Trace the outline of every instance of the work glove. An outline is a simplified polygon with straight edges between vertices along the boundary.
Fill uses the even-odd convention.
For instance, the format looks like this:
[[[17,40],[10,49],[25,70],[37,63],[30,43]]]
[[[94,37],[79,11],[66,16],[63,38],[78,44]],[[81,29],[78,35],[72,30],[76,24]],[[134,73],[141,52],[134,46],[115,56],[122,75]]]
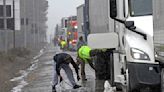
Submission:
[[[60,82],[64,81],[63,80],[62,76],[60,76]]]
[[[77,75],[77,79],[79,82],[80,78],[79,75]]]

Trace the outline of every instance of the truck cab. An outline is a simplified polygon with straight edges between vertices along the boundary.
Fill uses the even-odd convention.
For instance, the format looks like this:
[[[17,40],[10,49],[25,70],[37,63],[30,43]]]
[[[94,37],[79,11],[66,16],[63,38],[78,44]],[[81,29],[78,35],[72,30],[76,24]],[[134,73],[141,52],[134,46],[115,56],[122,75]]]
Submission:
[[[160,92],[160,80],[161,82],[160,73],[160,67],[159,62],[155,61],[154,49],[153,36],[153,29],[152,0],[108,0],[108,19],[110,22],[111,18],[114,23],[110,24],[109,23],[109,28],[112,27],[114,28],[107,33],[100,33],[90,34],[88,37],[88,45],[93,49],[106,49],[111,50],[112,54],[110,57],[110,77],[109,81],[111,85],[112,86],[121,87],[121,89],[125,92]]]

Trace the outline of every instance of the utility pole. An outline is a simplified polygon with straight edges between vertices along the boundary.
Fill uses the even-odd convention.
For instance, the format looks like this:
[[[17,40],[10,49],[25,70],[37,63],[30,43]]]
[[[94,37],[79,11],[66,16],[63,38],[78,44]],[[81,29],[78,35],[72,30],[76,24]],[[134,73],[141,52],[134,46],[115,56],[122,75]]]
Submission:
[[[16,46],[15,41],[15,0],[13,0],[13,48],[17,47]]]
[[[26,33],[27,29],[26,31],[27,27],[27,22],[26,9],[26,0],[24,0],[24,46],[26,49],[27,45],[27,31]]]
[[[6,0],[3,0],[3,16],[4,22],[4,26],[5,40],[5,53],[7,53],[8,49],[8,39],[7,35],[8,37],[7,28],[7,23],[6,10]]]
[[[39,1],[42,2],[40,0],[36,0],[35,3],[35,7],[36,11],[34,12],[37,14],[35,14],[36,28],[36,33],[37,39],[36,37],[37,41],[36,39],[37,43],[36,47],[38,48],[40,46],[39,41],[39,31],[40,23],[38,22],[39,20],[40,15],[38,14],[39,12],[39,5],[38,7]]]
[[[36,48],[36,22],[35,17],[36,19],[35,15],[36,17],[35,12],[35,0],[33,0],[33,25],[34,37],[33,35],[34,41],[34,48]]]

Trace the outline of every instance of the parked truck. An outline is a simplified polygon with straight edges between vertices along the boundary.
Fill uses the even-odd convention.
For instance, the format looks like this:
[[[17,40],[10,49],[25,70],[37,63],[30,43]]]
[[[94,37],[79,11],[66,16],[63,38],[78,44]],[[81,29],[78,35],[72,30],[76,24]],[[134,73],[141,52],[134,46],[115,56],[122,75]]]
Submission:
[[[153,12],[154,28],[154,43],[156,52],[158,56],[157,58],[156,56],[156,60],[163,61],[160,59],[163,59],[164,55],[164,25],[163,27],[164,23],[164,5],[163,7],[164,1],[162,0],[153,0]],[[163,92],[164,90],[164,83],[163,79],[161,81],[161,92]],[[161,73],[161,78],[162,78],[164,78],[163,75],[164,70],[162,68]]]
[[[110,75],[103,78],[108,80],[111,86],[120,89],[124,92],[162,92],[162,78],[163,72],[161,72],[163,67],[162,59],[155,60],[158,56],[155,52],[154,47],[154,43],[153,36],[154,38],[153,29],[153,5],[152,0],[96,0],[89,0],[89,7],[90,33],[91,33],[88,37],[88,45],[93,49],[98,49],[103,51],[104,56],[105,60],[108,64],[97,61],[100,65],[104,64],[104,66],[108,68],[100,67],[98,68],[102,71],[110,71],[106,73],[105,74]],[[104,74],[99,74],[96,76],[99,77]],[[99,54],[97,57],[99,58]]]

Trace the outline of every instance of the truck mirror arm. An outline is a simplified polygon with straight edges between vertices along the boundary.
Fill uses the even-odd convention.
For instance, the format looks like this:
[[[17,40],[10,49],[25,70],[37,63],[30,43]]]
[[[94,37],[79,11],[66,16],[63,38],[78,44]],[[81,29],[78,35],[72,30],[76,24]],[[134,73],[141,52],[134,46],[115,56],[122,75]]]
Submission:
[[[142,35],[145,40],[147,40],[147,35],[143,33],[139,32],[134,29],[128,29],[140,35]]]
[[[114,18],[113,19],[123,24],[125,24],[125,21],[120,19]]]
[[[126,24],[129,22],[127,21],[125,21],[120,19],[114,18],[113,19],[123,24],[127,27],[125,28],[127,28],[132,31],[140,35],[142,35],[145,40],[147,40],[147,35],[143,33],[136,31],[136,26],[134,26],[134,25],[130,27],[128,26],[126,26]],[[130,22],[131,22],[133,21],[129,21]]]

